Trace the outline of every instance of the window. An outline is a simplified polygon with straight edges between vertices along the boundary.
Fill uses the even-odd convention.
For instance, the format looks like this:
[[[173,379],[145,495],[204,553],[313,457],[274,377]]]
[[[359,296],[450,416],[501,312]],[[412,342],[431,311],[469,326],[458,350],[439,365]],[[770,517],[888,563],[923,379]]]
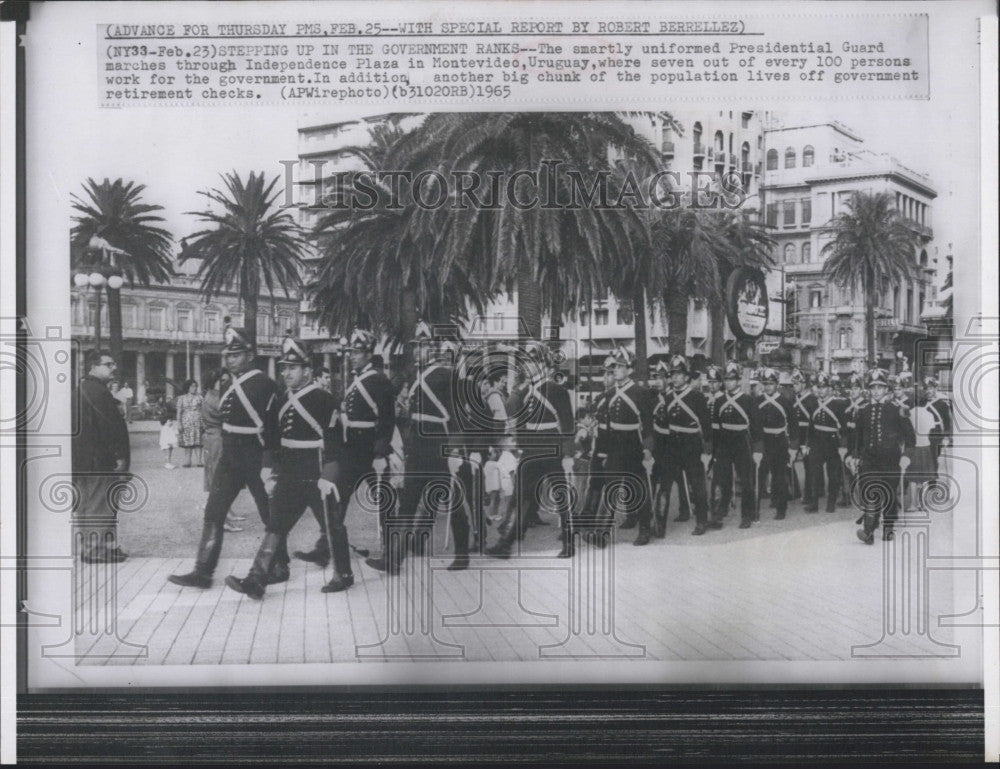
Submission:
[[[588,325],[589,319],[589,311],[581,311],[579,318],[579,325],[585,327]]]
[[[137,309],[135,305],[129,302],[123,302],[121,305],[121,310],[122,324],[123,328],[136,328]]]
[[[218,312],[212,311],[204,312],[204,320],[205,332],[209,334],[215,334],[219,332],[219,316]]]
[[[632,325],[634,322],[634,312],[630,303],[624,303],[619,306],[616,315],[616,323],[619,325]]]
[[[814,157],[815,155],[813,146],[806,146],[803,151],[802,161],[802,165],[804,168],[813,166],[814,162]]]
[[[741,115],[741,127],[745,129],[749,127],[749,123],[752,116],[752,112],[743,112]]]
[[[783,201],[783,227],[793,227],[795,224],[795,201]]]
[[[802,246],[802,263],[805,264],[811,263],[811,242],[805,242]]]
[[[192,329],[192,311],[188,308],[177,308],[177,330],[181,332],[190,332]]]
[[[912,323],[913,317],[913,299],[914,293],[912,288],[907,290],[907,301],[905,311],[905,318],[907,323]]]
[[[849,328],[841,328],[839,332],[839,349],[850,349],[852,346],[852,330]]]
[[[149,308],[149,329],[155,331],[164,331],[164,321],[165,313],[163,307],[155,306]]]
[[[714,139],[714,144],[717,154],[724,152],[724,134],[720,131],[716,131]]]
[[[793,263],[794,259],[795,251],[795,246],[791,243],[787,243],[784,248],[784,261],[787,265]]]
[[[766,160],[766,170],[778,170],[778,154],[775,148],[767,151]]]
[[[786,149],[784,159],[784,168],[789,169],[795,168],[796,164],[796,151],[790,147]]]
[[[776,203],[768,203],[766,213],[766,225],[769,227],[777,227],[777,219],[778,207]]]
[[[801,224],[806,225],[810,224],[811,220],[811,199],[805,198],[800,201],[801,209]]]
[[[918,297],[918,313],[922,314],[924,310],[924,306],[926,298],[925,291],[921,290]]]
[[[256,319],[257,335],[260,337],[265,337],[270,336],[270,316],[263,314],[259,314]]]
[[[809,292],[810,299],[809,304],[810,308],[822,308],[822,290],[818,289],[814,289]]]
[[[606,326],[609,322],[609,311],[606,309],[599,309],[594,311],[594,324],[598,326]]]
[[[919,263],[922,268],[928,267],[928,255],[925,249],[921,251],[919,259]]]

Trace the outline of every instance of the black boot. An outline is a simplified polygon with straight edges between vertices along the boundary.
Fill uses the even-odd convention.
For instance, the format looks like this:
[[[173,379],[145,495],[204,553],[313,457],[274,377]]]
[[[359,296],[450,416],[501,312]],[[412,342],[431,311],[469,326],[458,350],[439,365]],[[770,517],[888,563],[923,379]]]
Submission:
[[[446,568],[451,571],[466,570],[469,565],[469,544],[470,528],[468,520],[460,510],[452,512],[451,525],[454,542],[454,561]]]
[[[324,568],[328,565],[330,558],[329,544],[325,535],[322,535],[317,541],[313,550],[309,551],[294,551],[293,556],[297,559],[316,564],[322,568]]]
[[[572,558],[575,551],[572,532],[569,528],[564,526],[562,529],[560,539],[561,539],[562,547],[557,556],[559,558]]]
[[[863,516],[863,527],[857,530],[857,537],[865,544],[870,545],[874,545],[874,531],[878,528],[880,515],[878,513],[872,514],[866,512]]]
[[[638,524],[637,517],[633,514],[628,514],[623,522],[619,527],[621,529],[630,529],[635,528]]]
[[[515,536],[510,532],[504,535],[492,546],[486,548],[484,552],[490,556],[506,559],[510,557]]]
[[[638,524],[639,531],[636,539],[632,544],[636,546],[646,546],[650,541],[651,537],[650,528],[648,523],[642,523]]]
[[[283,537],[277,549],[267,576],[267,585],[279,584],[287,581],[290,577],[290,559],[287,550],[287,541]]]
[[[260,600],[264,595],[275,559],[282,546],[284,539],[280,534],[270,532],[266,534],[247,577],[240,579],[234,576],[226,577],[225,584],[232,589],[256,600]]]
[[[335,574],[330,582],[322,588],[322,592],[339,592],[345,590],[355,583],[351,564],[350,547],[346,529],[343,522],[346,511],[346,503],[339,503],[333,506],[328,533],[330,538],[331,552]]]
[[[203,532],[196,557],[194,570],[186,574],[168,576],[168,581],[176,585],[206,589],[210,588],[212,584],[212,577],[220,555],[223,538],[223,524],[206,522],[203,528]]]

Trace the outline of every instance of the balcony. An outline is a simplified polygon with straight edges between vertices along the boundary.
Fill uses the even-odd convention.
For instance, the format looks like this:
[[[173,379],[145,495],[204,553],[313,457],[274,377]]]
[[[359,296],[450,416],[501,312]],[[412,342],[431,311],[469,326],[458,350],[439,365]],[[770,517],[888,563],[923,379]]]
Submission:
[[[673,158],[675,151],[675,143],[671,140],[664,140],[661,145],[661,152],[664,157]]]
[[[737,155],[730,153],[728,157],[729,157],[729,164],[731,168],[737,168],[738,166]]]
[[[744,174],[752,174],[754,170],[754,167],[752,163],[748,161],[743,161],[741,165],[743,175]]]
[[[706,150],[704,145],[700,142],[694,142],[693,153],[694,158],[704,158],[706,154]]]
[[[714,164],[719,167],[725,166],[726,160],[726,156],[725,152],[717,149],[713,152],[711,149],[709,159],[714,161]]]
[[[762,164],[757,162],[754,166],[754,175],[758,177],[760,177],[762,172]]]

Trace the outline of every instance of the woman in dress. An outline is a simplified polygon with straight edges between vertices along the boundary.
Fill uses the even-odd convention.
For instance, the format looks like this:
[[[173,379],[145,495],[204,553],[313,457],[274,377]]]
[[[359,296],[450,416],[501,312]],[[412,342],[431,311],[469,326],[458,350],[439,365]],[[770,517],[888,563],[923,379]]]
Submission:
[[[190,380],[185,383],[185,393],[177,398],[178,445],[185,450],[185,462],[184,467],[192,467],[192,454],[195,449],[200,449],[202,445],[202,408],[203,398],[198,392],[198,385],[194,380]]]

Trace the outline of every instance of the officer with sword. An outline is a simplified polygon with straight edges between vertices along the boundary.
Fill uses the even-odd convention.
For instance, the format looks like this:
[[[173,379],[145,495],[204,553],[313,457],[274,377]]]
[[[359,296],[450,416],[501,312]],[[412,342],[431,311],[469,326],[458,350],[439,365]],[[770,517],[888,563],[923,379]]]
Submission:
[[[797,369],[791,375],[794,418],[798,426],[798,440],[792,441],[790,446],[797,451],[791,463],[791,470],[794,485],[799,485],[794,465],[801,459],[803,466],[802,500],[807,509],[815,505],[816,493],[813,487],[813,474],[810,469],[808,438],[810,430],[812,415],[816,409],[817,401],[811,390],[811,381]]]
[[[845,412],[847,404],[833,395],[829,375],[820,372],[815,379],[820,394],[811,417],[808,438],[808,448],[811,470],[813,474],[812,487],[814,491],[823,488],[823,471],[826,470],[826,512],[830,513],[835,512],[838,496],[842,481],[842,469],[846,448],[843,443],[842,433],[846,420]],[[807,502],[805,512],[818,512],[818,499],[814,497]]]
[[[760,477],[770,474],[771,482],[771,495],[776,511],[775,520],[785,520],[789,496],[788,482],[790,462],[795,450],[790,449],[791,442],[798,442],[798,424],[793,413],[793,405],[789,398],[778,391],[779,375],[773,368],[766,368],[760,373],[764,391],[756,405],[757,417],[761,427],[763,452]]]
[[[265,460],[265,469],[273,471],[267,482],[273,484],[269,517],[264,538],[247,576],[241,579],[231,575],[226,578],[226,586],[259,601],[264,595],[274,560],[286,549],[288,535],[307,507],[329,511],[331,501],[336,504],[336,466],[332,461],[338,436],[338,425],[335,418],[336,404],[333,396],[312,379],[313,370],[309,351],[303,342],[290,336],[284,340],[279,366],[286,389],[277,402],[277,415],[279,438],[276,461]]]
[[[727,508],[732,498],[733,490],[732,474],[734,468],[741,486],[741,521],[739,528],[750,528],[758,514],[758,501],[755,497],[756,475],[755,468],[761,460],[759,425],[751,397],[741,389],[742,368],[738,363],[732,362],[726,365],[725,378],[726,392],[716,401],[713,422],[719,424],[719,431],[713,443],[715,471],[720,474],[719,481],[721,493],[720,509]],[[721,520],[715,518],[710,524],[710,528],[721,528]]]
[[[603,360],[603,391],[597,396],[592,405],[593,412],[596,423],[596,431],[590,463],[588,485],[583,507],[583,515],[592,519],[606,520],[610,524],[614,523],[610,519],[613,513],[604,502],[603,492],[606,483],[605,464],[607,457],[608,415],[608,404],[614,383],[614,357],[609,355]],[[597,537],[597,546],[604,546],[606,540],[602,537]]]
[[[855,473],[850,469],[853,463],[846,461],[853,458],[853,453],[856,442],[857,419],[861,409],[866,403],[864,384],[863,378],[857,374],[850,376],[847,403],[845,414],[844,441],[848,450],[845,460],[844,471],[844,486],[850,489],[856,477]]]

